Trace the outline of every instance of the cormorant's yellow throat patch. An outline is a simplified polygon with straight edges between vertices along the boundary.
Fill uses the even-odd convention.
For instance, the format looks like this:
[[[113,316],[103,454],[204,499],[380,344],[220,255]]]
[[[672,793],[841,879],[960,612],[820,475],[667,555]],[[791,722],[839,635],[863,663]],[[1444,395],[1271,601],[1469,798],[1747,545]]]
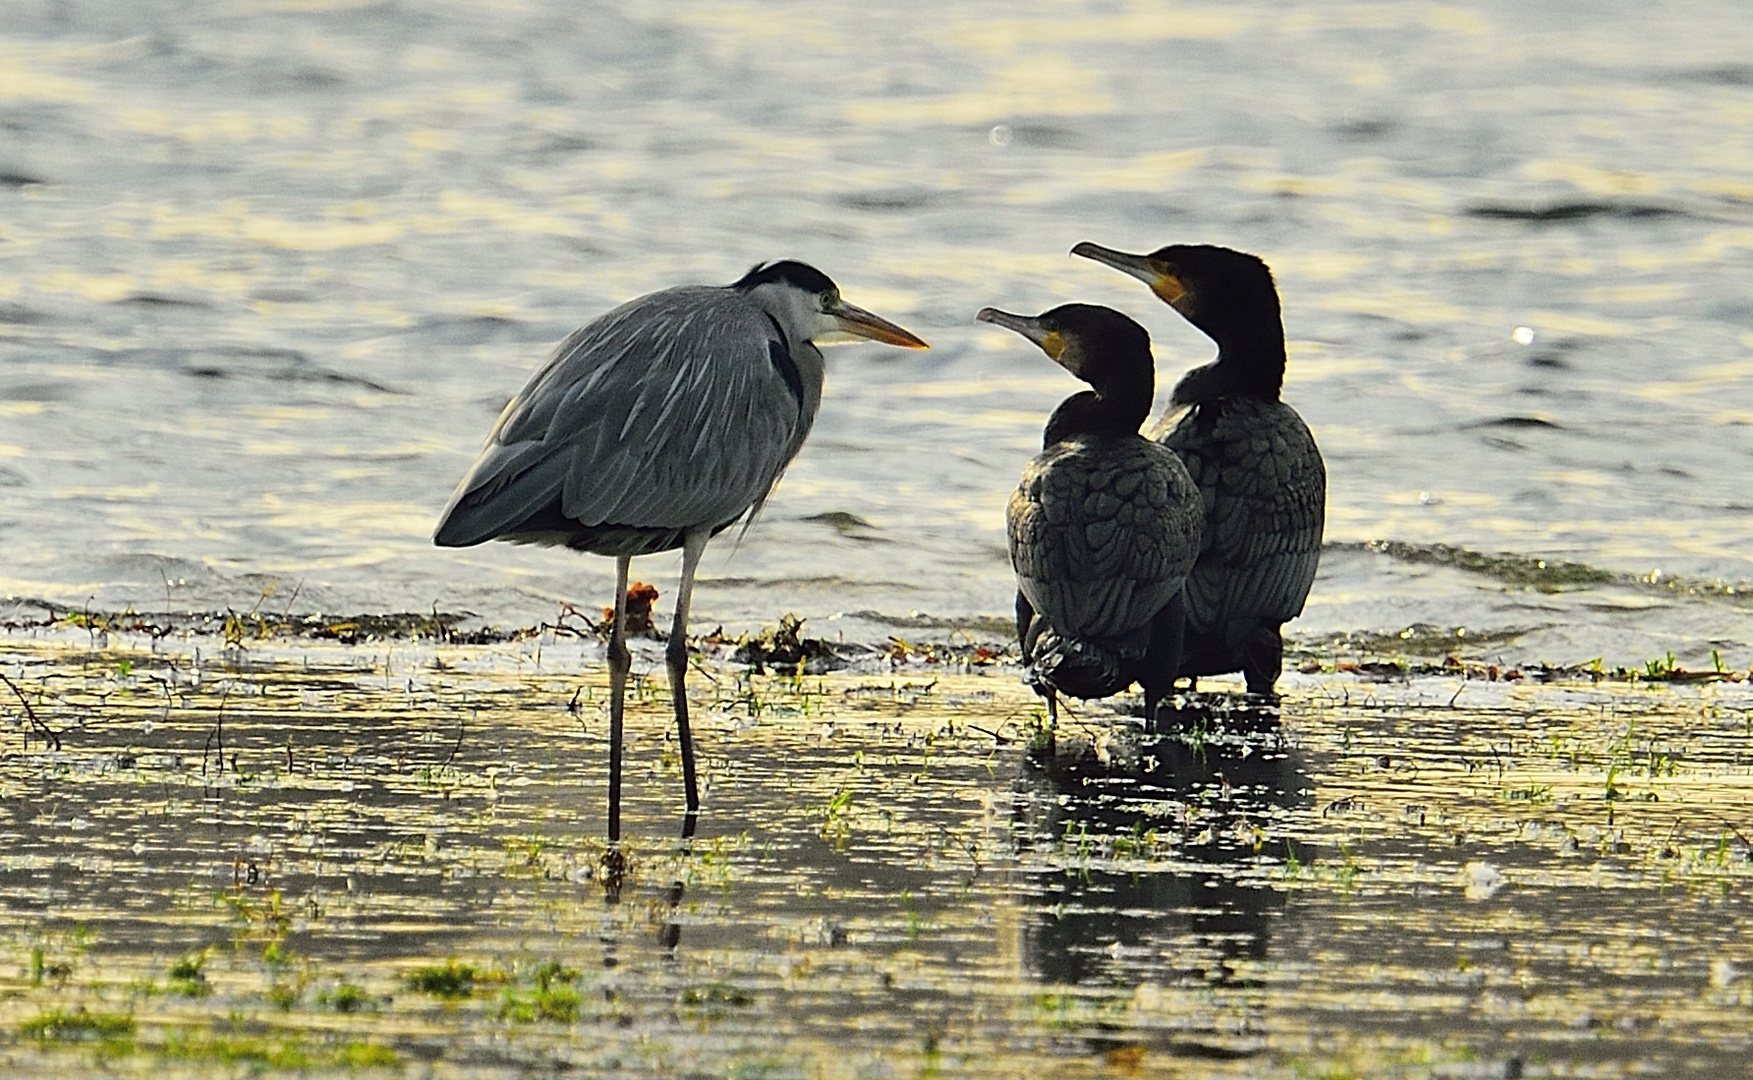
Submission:
[[[1151,287],[1153,291],[1167,303],[1173,304],[1185,294],[1187,290],[1178,277],[1174,274],[1165,272],[1158,277]]]
[[[1051,331],[1044,336],[1040,343],[1043,350],[1051,359],[1058,360],[1064,351],[1065,343],[1061,334],[1056,331]]]

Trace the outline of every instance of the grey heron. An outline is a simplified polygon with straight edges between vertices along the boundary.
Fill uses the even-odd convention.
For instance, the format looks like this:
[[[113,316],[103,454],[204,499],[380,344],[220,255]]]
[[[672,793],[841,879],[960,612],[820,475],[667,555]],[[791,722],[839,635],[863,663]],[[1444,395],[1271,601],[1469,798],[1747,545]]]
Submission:
[[[1111,308],[1068,303],[1031,318],[986,307],[976,318],[1014,331],[1036,343],[1050,358],[1093,388],[1064,399],[1045,424],[1042,452],[1028,463],[1007,508],[1009,550],[1016,575],[1018,632],[1029,680],[1047,700],[1050,715],[1057,719],[1056,692],[1083,698],[1107,697],[1138,681],[1144,689],[1147,716],[1154,720],[1158,704],[1172,689],[1178,667],[1182,627],[1181,590],[1198,551],[1202,515],[1198,491],[1174,452],[1139,435],[1154,395],[1154,365],[1147,333],[1135,322]]]
[[[700,807],[685,687],[688,620],[697,565],[708,539],[746,516],[751,522],[810,431],[821,401],[826,365],[814,339],[845,334],[918,349],[927,344],[899,326],[844,301],[832,279],[803,262],[759,263],[730,286],[682,286],[630,300],[568,335],[503,410],[481,453],[451,496],[433,536],[439,546],[462,547],[494,539],[567,548],[616,557],[617,573],[614,613],[607,653],[611,681],[608,839],[619,842],[624,691],[632,660],[623,632],[630,561],[635,556],[681,548],[682,565],[666,656],[690,819]]]
[[[1146,255],[1128,254],[1085,242],[1071,251],[1134,276],[1218,345],[1217,360],[1188,371],[1173,389],[1170,408],[1189,410],[1159,440],[1178,453],[1200,488],[1206,512],[1203,546],[1186,588],[1187,628],[1182,672],[1194,687],[1199,676],[1242,671],[1249,692],[1271,696],[1282,669],[1282,623],[1301,614],[1318,567],[1324,523],[1326,470],[1314,438],[1298,413],[1280,398],[1287,356],[1280,301],[1269,267],[1256,256],[1213,245],[1170,245]]]

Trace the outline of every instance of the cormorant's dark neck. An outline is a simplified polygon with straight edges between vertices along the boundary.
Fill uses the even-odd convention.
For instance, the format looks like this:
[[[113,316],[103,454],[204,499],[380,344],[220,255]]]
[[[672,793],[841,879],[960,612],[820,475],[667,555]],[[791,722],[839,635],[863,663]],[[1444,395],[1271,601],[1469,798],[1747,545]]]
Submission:
[[[1054,410],[1047,423],[1043,439],[1044,448],[1078,435],[1135,435],[1148,415],[1154,394],[1154,369],[1147,366],[1140,370],[1105,380],[1105,384],[1093,390],[1081,392],[1066,399]]]
[[[1280,400],[1286,363],[1286,349],[1282,325],[1275,319],[1254,324],[1245,329],[1232,329],[1221,334],[1210,333],[1219,346],[1217,361],[1188,372],[1177,384],[1173,397],[1175,404],[1182,405],[1232,396],[1249,396],[1271,401]]]

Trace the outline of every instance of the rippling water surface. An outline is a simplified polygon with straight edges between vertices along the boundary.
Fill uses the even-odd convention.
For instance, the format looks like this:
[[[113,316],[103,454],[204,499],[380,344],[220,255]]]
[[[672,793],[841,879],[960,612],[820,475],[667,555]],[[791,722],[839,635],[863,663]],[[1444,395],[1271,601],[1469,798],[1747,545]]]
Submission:
[[[1032,311],[1073,298],[1123,307],[1152,329],[1164,387],[1211,346],[1130,279],[1064,253],[1080,239],[1143,251],[1171,241],[1220,242],[1262,253],[1279,273],[1293,355],[1286,394],[1315,428],[1330,470],[1329,553],[1299,634],[1394,630],[1418,622],[1514,635],[1500,648],[1565,661],[1721,651],[1742,664],[1752,638],[1741,584],[1753,578],[1753,299],[1753,73],[1739,4],[1234,4],[1206,9],[1155,3],[573,4],[536,0],[512,5],[328,3],[10,3],[0,41],[0,591],[72,604],[249,608],[274,581],[273,609],[466,609],[498,621],[550,618],[559,599],[601,604],[612,587],[609,561],[498,545],[450,553],[429,546],[434,517],[506,398],[566,331],[625,298],[679,282],[728,282],[759,258],[803,257],[832,274],[848,296],[931,339],[929,354],[860,346],[834,351],[818,428],[754,531],[708,552],[695,620],[741,627],[795,608],[820,632],[876,638],[910,622],[976,624],[1010,609],[1001,506],[1051,407],[1075,385],[1016,338],[970,321],[985,303]],[[1583,585],[1531,590],[1513,560],[1453,560],[1450,547],[1598,568]],[[636,568],[668,591],[674,558]]]

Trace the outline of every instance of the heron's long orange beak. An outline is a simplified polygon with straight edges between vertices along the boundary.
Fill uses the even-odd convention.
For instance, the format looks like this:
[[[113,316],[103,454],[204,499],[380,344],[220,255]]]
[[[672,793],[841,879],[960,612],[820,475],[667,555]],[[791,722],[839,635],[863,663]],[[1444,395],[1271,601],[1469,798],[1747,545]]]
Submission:
[[[906,348],[923,349],[930,348],[926,342],[903,328],[872,313],[842,301],[833,313],[842,331],[856,336]]]

